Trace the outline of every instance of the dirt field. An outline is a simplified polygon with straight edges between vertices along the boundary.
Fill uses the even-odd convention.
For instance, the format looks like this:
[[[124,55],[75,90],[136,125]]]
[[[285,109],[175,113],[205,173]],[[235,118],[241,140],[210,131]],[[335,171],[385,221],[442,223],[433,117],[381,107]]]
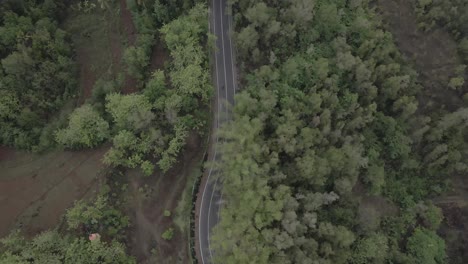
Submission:
[[[149,177],[143,177],[140,171],[136,170],[129,171],[127,176],[130,180],[130,192],[131,202],[129,203],[128,214],[131,218],[132,227],[129,233],[128,237],[131,253],[137,257],[139,263],[162,263],[172,264],[189,262],[188,249],[188,238],[186,233],[181,233],[177,228],[173,220],[174,215],[179,199],[182,195],[188,178],[192,171],[200,162],[202,158],[204,149],[198,136],[192,135],[188,140],[186,148],[179,160],[172,170],[165,174],[157,173]],[[174,237],[169,241],[164,240],[161,236],[164,231],[171,227],[175,229]],[[138,189],[146,185],[150,187],[151,193],[147,196]],[[169,218],[163,215],[164,210],[169,210],[172,214]],[[152,254],[152,249],[155,254]]]
[[[164,70],[165,66],[169,61],[170,57],[167,50],[164,48],[164,44],[160,43],[160,39],[159,41],[155,46],[152,52],[150,68],[151,71],[158,70]]]
[[[72,205],[75,200],[92,196],[97,187],[104,168],[101,162],[102,158],[108,147],[104,146],[91,151],[69,152],[56,151],[43,155],[39,155],[15,151],[0,146],[0,209],[2,217],[0,219],[0,237],[7,235],[11,229],[21,228],[28,236],[36,233],[56,226],[65,210]]]

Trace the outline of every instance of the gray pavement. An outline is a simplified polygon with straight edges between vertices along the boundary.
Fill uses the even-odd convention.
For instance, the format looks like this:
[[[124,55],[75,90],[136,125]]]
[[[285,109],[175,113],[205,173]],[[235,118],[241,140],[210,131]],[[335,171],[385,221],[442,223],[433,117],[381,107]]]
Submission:
[[[209,156],[210,161],[219,159],[219,146],[220,140],[217,135],[217,131],[220,126],[231,118],[230,108],[234,105],[234,95],[236,91],[236,69],[234,65],[234,57],[233,42],[231,38],[232,17],[226,13],[227,0],[212,0],[210,26],[212,32],[216,37],[216,50],[214,54],[214,83],[216,91],[216,106],[214,110],[214,119],[212,131],[213,136]],[[212,250],[211,239],[212,228],[219,222],[219,213],[222,202],[222,194],[220,191],[220,186],[221,182],[217,171],[212,168],[208,168],[204,177],[208,177],[200,186],[201,200],[198,213],[197,225],[198,243],[199,248],[197,251],[199,261],[203,264],[213,263],[212,259],[215,252]]]

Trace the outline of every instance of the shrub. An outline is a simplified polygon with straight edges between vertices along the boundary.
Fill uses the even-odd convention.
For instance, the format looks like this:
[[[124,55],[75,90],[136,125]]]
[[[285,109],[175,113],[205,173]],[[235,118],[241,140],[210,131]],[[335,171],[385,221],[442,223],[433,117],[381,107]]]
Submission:
[[[95,147],[109,137],[109,125],[90,104],[86,104],[76,109],[70,116],[68,127],[57,131],[56,134],[56,141],[60,144],[70,148]]]
[[[174,233],[174,229],[173,228],[169,228],[162,234],[162,238],[169,241],[170,240],[173,238]]]

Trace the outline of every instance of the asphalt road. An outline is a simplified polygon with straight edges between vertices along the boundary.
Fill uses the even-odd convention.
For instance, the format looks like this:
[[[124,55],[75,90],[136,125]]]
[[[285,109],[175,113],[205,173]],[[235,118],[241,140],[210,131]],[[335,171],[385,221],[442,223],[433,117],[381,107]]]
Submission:
[[[231,37],[232,17],[226,13],[227,0],[212,0],[212,4],[210,18],[210,27],[211,31],[216,37],[216,50],[214,54],[214,79],[216,91],[216,106],[214,110],[214,119],[212,131],[213,136],[209,156],[210,161],[219,159],[219,146],[220,140],[217,135],[218,128],[231,118],[230,108],[234,105],[234,95],[236,91],[236,69],[234,65],[234,54]],[[211,232],[213,227],[219,222],[219,213],[222,202],[222,195],[220,191],[220,184],[218,172],[212,168],[205,170],[207,174],[206,179],[200,187],[201,199],[199,209],[197,223],[198,227],[198,259],[203,264],[213,263],[212,259],[214,252],[210,243]]]

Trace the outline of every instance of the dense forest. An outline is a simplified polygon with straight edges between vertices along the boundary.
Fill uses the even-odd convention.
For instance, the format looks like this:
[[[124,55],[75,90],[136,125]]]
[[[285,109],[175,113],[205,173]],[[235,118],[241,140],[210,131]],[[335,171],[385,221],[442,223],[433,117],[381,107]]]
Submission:
[[[236,98],[233,121],[223,129],[222,162],[218,165],[222,169],[223,191],[226,202],[215,237],[216,256],[222,263],[447,263],[445,242],[436,232],[443,219],[442,211],[431,203],[430,198],[441,194],[449,188],[451,175],[466,173],[466,144],[467,108],[442,107],[438,98],[428,98],[416,72],[401,55],[390,33],[386,31],[367,1],[324,0],[266,1],[232,0],[236,31],[235,37],[241,64],[243,90]],[[456,80],[454,85],[462,93],[463,81]]]
[[[233,117],[220,131],[221,153],[218,166],[224,200],[219,224],[211,241],[217,263],[254,263],[349,264],[382,263],[420,264],[467,263],[464,243],[440,233],[445,215],[433,200],[453,188],[451,178],[466,176],[468,109],[467,81],[468,41],[467,0],[411,0],[421,30],[440,28],[450,33],[457,45],[458,65],[445,82],[426,88],[424,77],[400,51],[392,34],[385,26],[372,0],[230,0],[241,90],[236,96]],[[115,0],[8,0],[0,2],[0,145],[42,154],[51,149],[75,152],[106,146],[103,159],[108,175],[91,201],[78,201],[66,212],[57,228],[29,237],[19,230],[0,240],[0,263],[137,263],[136,257],[128,253],[128,230],[134,225],[125,211],[128,201],[122,194],[129,188],[125,172],[134,169],[144,176],[165,175],[175,167],[191,136],[208,137],[210,105],[214,91],[211,78],[209,55],[213,47],[208,25],[208,3],[198,0],[128,0],[124,2],[130,11],[137,33],[134,42],[128,42],[122,55],[122,72],[100,75],[93,84],[90,96],[85,98],[80,90],[77,51],[63,24],[69,12],[89,12],[121,5]],[[152,53],[159,44],[169,57],[157,71],[151,68]],[[126,75],[135,81],[132,93],[124,90]],[[161,237],[169,242],[177,231],[171,226]],[[152,188],[136,186],[142,195]],[[165,209],[162,218],[170,219],[171,212]],[[91,240],[89,234],[100,233]],[[84,39],[91,33],[81,32]]]
[[[4,1],[0,7],[0,120],[0,144],[13,146],[24,149],[47,148],[54,128],[47,125],[53,113],[61,108],[66,101],[76,93],[76,74],[72,48],[66,32],[58,27],[59,13],[63,6],[62,1],[45,1],[41,4],[33,1],[29,2],[27,8],[22,7],[22,1]]]

